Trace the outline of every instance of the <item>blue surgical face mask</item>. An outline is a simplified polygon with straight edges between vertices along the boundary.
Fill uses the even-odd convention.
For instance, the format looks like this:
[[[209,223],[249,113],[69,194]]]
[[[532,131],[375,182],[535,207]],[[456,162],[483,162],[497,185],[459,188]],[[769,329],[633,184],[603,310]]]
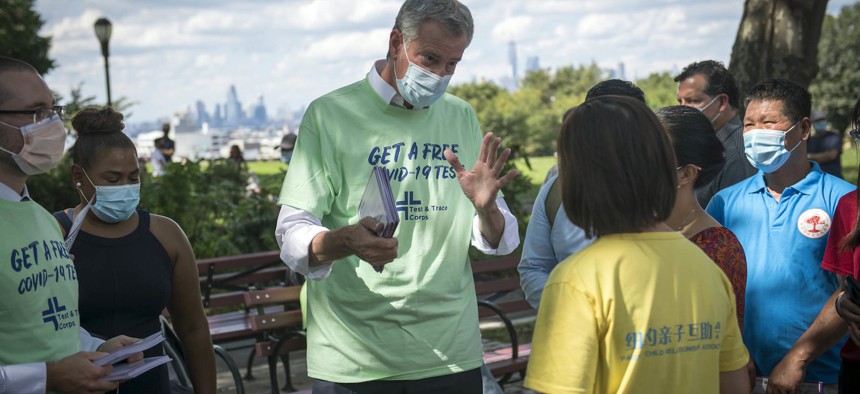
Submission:
[[[406,54],[406,58],[409,63],[406,73],[402,79],[396,79],[397,86],[400,94],[408,103],[417,108],[421,108],[429,106],[444,94],[451,79],[452,75],[448,75],[441,77],[411,62]],[[397,74],[396,67],[396,62],[394,62],[395,79]],[[404,53],[406,53],[406,47],[404,40],[403,45]]]
[[[114,186],[103,186],[93,185],[95,188],[95,203],[92,204],[91,208],[94,214],[100,219],[105,222],[112,223],[116,223],[128,220],[135,211],[140,201],[140,183]],[[89,179],[88,175],[84,172],[85,176]]]
[[[785,136],[799,124],[799,122],[786,131],[767,129],[755,129],[744,132],[744,147],[746,156],[749,162],[755,167],[765,173],[771,173],[779,169],[790,158],[791,152],[799,146],[801,142],[800,140],[791,150],[787,150],[785,146]]]
[[[815,131],[819,132],[823,132],[827,130],[827,121],[825,120],[819,120],[814,122],[813,123],[813,127]]]

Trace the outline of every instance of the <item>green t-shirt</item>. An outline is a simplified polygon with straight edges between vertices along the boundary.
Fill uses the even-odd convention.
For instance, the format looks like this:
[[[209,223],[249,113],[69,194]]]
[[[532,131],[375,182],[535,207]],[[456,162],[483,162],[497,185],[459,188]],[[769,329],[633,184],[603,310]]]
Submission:
[[[482,137],[474,111],[463,101],[447,93],[428,109],[414,110],[388,105],[373,90],[366,79],[332,92],[312,102],[302,120],[298,142],[281,192],[280,203],[309,212],[320,219],[327,228],[334,229],[359,222],[358,206],[373,166],[384,166],[390,171],[391,185],[401,220],[394,235],[399,241],[398,258],[377,274],[370,265],[353,256],[334,262],[329,277],[308,283],[308,373],[314,378],[343,383],[385,379],[394,380],[421,379],[474,369],[481,365],[482,355],[475,291],[468,255],[474,207],[462,192],[453,169],[443,157],[445,148],[454,151],[466,168],[471,168],[477,159]]]
[[[78,312],[78,285],[74,265],[64,249],[62,236],[57,221],[43,208],[33,201],[19,202],[0,199],[0,261],[4,262],[0,276],[0,349],[0,364],[5,365],[57,360],[78,352],[80,348],[80,326]]]

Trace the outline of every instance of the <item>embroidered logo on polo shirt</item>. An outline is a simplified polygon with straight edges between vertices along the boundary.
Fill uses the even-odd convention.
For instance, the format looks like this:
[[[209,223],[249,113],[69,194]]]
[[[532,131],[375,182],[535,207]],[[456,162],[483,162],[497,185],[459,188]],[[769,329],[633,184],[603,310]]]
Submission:
[[[821,238],[827,234],[832,224],[830,216],[824,211],[820,209],[809,209],[801,214],[797,222],[798,230],[805,236],[814,239]]]

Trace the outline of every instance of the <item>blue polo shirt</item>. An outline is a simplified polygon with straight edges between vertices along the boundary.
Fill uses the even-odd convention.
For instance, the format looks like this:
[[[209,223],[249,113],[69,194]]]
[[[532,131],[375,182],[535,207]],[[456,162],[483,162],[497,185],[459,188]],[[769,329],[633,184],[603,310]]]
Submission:
[[[747,264],[747,281],[743,339],[763,376],[768,376],[797,340],[811,325],[828,299],[838,287],[838,278],[820,267],[837,203],[843,195],[855,189],[854,185],[823,172],[817,163],[811,162],[812,170],[804,179],[785,189],[779,202],[768,192],[761,172],[716,194],[707,207],[707,212],[737,236],[745,251]],[[808,365],[805,380],[830,384],[837,383],[840,364],[839,350],[844,340]]]

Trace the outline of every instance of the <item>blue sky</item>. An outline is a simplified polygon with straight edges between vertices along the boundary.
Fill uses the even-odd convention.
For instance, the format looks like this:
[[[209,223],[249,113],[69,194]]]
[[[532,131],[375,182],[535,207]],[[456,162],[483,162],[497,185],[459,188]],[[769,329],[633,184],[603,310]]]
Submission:
[[[364,77],[374,60],[385,56],[388,36],[401,0],[146,0],[36,0],[36,7],[46,22],[41,33],[54,36],[50,55],[59,65],[45,77],[50,87],[66,97],[71,88],[83,82],[83,94],[95,96],[100,103],[106,100],[104,71],[99,46],[92,27],[98,17],[107,17],[114,25],[110,44],[111,86],[113,99],[124,95],[137,102],[133,109],[132,123],[167,117],[202,100],[210,113],[216,103],[224,103],[229,85],[235,85],[244,107],[263,96],[270,113],[296,110],[318,96]],[[451,84],[483,79],[496,80],[511,75],[507,42],[516,41],[520,71],[524,69],[526,58],[538,55],[542,69],[593,62],[612,69],[624,61],[627,79],[642,78],[655,71],[677,70],[692,61],[710,58],[728,62],[743,10],[743,0],[464,0],[475,18],[476,34]],[[855,0],[830,0],[827,11],[834,14]]]

